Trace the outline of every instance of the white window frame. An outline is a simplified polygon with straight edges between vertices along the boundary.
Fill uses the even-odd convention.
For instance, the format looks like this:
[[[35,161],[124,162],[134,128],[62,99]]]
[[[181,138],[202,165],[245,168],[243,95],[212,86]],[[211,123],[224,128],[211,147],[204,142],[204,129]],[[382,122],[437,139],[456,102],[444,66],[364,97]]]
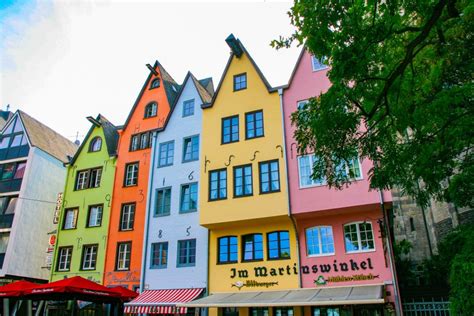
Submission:
[[[93,168],[95,169],[90,169],[90,173],[89,177],[92,178],[93,171],[94,173],[95,171],[95,180],[93,184],[88,188],[96,188],[100,187],[101,178],[102,174],[102,168]]]
[[[69,209],[66,209],[65,212],[65,216],[64,221],[63,230],[67,230],[74,229],[77,227],[77,220],[78,212],[78,208],[73,208]],[[70,221],[68,221],[68,214],[72,214],[72,217]]]
[[[58,262],[57,271],[70,271],[73,247],[61,247],[59,253],[58,258]]]
[[[83,271],[84,270],[94,270],[96,269],[98,250],[98,246],[96,245],[87,245],[83,247],[83,256],[81,266]]]
[[[119,271],[128,271],[130,268],[131,258],[131,243],[127,242],[123,242],[125,243],[120,243],[117,248],[117,264],[116,269]],[[128,263],[128,267],[125,265],[127,260],[127,254],[130,254],[129,256]],[[122,246],[126,246],[123,248],[122,250]]]
[[[82,190],[87,188],[87,182],[88,178],[87,176],[89,172],[89,170],[85,170],[83,171],[79,171],[78,175],[77,176],[76,190]]]
[[[103,213],[103,205],[92,205],[90,206],[89,207],[89,211],[88,226],[86,227],[100,227],[102,223]],[[91,221],[92,219],[95,219],[93,221],[91,225]],[[94,210],[96,211],[93,213],[93,211]],[[95,214],[94,215],[94,218],[93,218],[93,214]]]
[[[135,217],[133,216],[135,215],[131,216],[133,209],[133,214],[135,213],[136,205],[132,203],[130,204],[123,204],[122,206],[120,222],[120,231],[128,231],[133,230],[133,226],[131,227],[130,228],[131,219]],[[127,223],[127,227],[124,228],[123,223]],[[124,217],[126,217],[127,221],[123,221]]]
[[[302,188],[306,188],[322,186],[327,185],[327,180],[326,182],[325,176],[322,180],[321,183],[317,183],[313,182],[316,180],[311,179],[312,184],[308,185],[306,185],[302,183],[301,169],[301,164],[300,159],[304,158],[309,157],[311,166],[311,171],[316,157],[314,154],[308,154],[306,155],[302,155],[297,157],[298,171],[299,183],[299,187]]]
[[[299,110],[305,105],[309,103],[309,99],[307,99],[303,100],[297,101],[297,109]]]
[[[324,64],[324,59],[328,59],[325,57],[324,57],[321,59],[316,58],[314,55],[311,55],[311,60],[312,68],[313,72],[315,72],[327,69],[330,67]],[[318,68],[315,68],[315,59],[319,65],[322,65]]]
[[[182,117],[194,116],[195,101],[194,99],[190,99],[183,102],[183,110]]]
[[[139,166],[138,163],[131,163],[126,166],[125,181],[124,180],[125,187],[127,187],[134,186],[138,184],[138,170]],[[136,172],[136,176],[135,174]]]
[[[322,225],[318,226],[315,226],[309,227],[305,229],[306,252],[307,257],[319,257],[330,256],[335,255],[335,250],[334,235],[333,231],[332,226],[328,225]],[[320,248],[320,254],[309,254],[309,251],[307,233],[308,230],[313,230],[316,229],[317,231],[317,236]],[[321,228],[329,228],[331,231],[332,240],[333,252],[323,253],[322,241]]]
[[[343,233],[344,245],[346,253],[356,253],[375,252],[376,250],[375,238],[373,226],[371,221],[355,221],[357,222],[352,222],[344,224],[343,227]],[[345,228],[346,226],[350,226],[352,225],[356,225],[357,240],[358,244],[359,250],[353,250],[351,251],[347,250],[346,243],[345,232]],[[372,234],[373,248],[374,249],[362,249],[362,242],[359,225],[364,223],[366,224],[370,224]]]

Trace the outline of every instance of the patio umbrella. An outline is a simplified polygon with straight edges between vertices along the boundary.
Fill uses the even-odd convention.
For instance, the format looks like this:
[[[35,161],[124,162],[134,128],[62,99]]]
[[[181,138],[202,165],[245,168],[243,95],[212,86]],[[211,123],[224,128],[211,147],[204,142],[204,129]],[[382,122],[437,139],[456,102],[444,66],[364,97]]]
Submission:
[[[0,287],[0,297],[6,298],[9,297],[17,297],[21,296],[28,290],[33,288],[39,285],[28,281],[20,280]]]
[[[120,294],[120,297],[122,301],[129,301],[133,299],[139,295],[137,292],[130,290],[121,286],[115,286],[117,287],[113,287],[109,288],[111,289],[115,292]]]

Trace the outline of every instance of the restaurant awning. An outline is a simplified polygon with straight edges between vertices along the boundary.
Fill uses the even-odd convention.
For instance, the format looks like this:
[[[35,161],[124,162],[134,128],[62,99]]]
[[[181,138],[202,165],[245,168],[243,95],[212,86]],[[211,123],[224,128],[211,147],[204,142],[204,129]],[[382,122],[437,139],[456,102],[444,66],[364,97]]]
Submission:
[[[360,304],[377,304],[384,303],[383,290],[383,285],[367,285],[365,286],[341,287],[287,290],[283,291],[238,292],[232,293],[216,293],[200,299],[176,305],[180,307],[256,307],[279,306],[312,306],[335,305]]]
[[[172,314],[176,313],[185,314],[187,311],[187,307],[177,307],[177,305],[191,301],[197,297],[203,292],[204,288],[196,288],[192,289],[174,289],[152,290],[146,290],[143,292],[136,298],[130,302],[125,304],[125,308],[124,312],[134,314],[142,313],[153,314]]]
[[[0,297],[16,297],[20,296],[24,294],[26,290],[36,287],[38,284],[23,280],[20,280],[0,287]]]

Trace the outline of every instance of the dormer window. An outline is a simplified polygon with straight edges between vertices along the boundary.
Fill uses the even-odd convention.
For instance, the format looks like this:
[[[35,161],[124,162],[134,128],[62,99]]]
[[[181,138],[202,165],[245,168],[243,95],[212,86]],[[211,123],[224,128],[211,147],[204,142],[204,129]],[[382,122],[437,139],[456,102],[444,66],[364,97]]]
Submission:
[[[156,102],[150,102],[145,108],[145,113],[144,118],[148,118],[157,116],[157,106],[158,106]]]
[[[92,139],[90,143],[89,152],[97,152],[101,150],[102,140],[100,137],[96,137]]]
[[[234,75],[233,79],[234,79],[233,83],[234,91],[237,91],[242,90],[247,88],[247,80],[246,73],[244,73],[242,74]]]
[[[327,59],[325,56],[319,59],[314,56],[311,56],[313,73],[315,71],[317,71],[322,70],[328,68],[328,67],[325,63]]]
[[[160,87],[160,80],[161,79],[157,78],[153,80],[150,86],[150,89],[152,89]]]

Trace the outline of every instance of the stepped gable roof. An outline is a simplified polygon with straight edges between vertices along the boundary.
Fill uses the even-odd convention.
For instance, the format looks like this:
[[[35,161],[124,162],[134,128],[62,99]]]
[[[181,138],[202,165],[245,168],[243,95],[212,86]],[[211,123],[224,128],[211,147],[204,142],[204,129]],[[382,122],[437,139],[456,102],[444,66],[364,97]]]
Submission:
[[[104,135],[106,145],[108,153],[110,157],[117,155],[117,149],[119,137],[118,130],[119,128],[111,123],[110,121],[106,119],[103,115],[99,114],[95,119],[88,117],[88,119],[92,124],[88,132],[79,148],[73,158],[71,159],[70,164],[74,163],[78,157],[94,129],[96,127],[102,127]]]
[[[77,150],[77,145],[70,141],[47,126],[40,122],[21,110],[16,111],[22,122],[30,142],[32,146],[39,148],[61,161],[65,163],[69,161],[69,157],[73,156]]]
[[[156,60],[153,69],[159,68],[161,74],[161,78],[162,82],[169,105],[172,106],[175,100],[177,95],[180,88],[180,85],[176,83],[169,73],[165,70],[163,66]],[[124,130],[127,126],[146,88],[153,74],[151,71],[150,72],[142,87],[138,96],[126,120],[121,129]]]
[[[212,99],[209,103],[205,104],[201,104],[203,109],[212,107],[219,92],[221,86],[229,68],[232,61],[233,57],[240,58],[243,53],[238,54],[234,49],[239,49],[246,54],[257,73],[260,78],[266,87],[269,93],[277,92],[279,87],[272,87],[266,78],[263,74],[258,66],[253,59],[240,40],[235,38],[231,33],[226,40],[227,43],[232,42],[237,48],[231,48],[231,53],[220,80]]]

